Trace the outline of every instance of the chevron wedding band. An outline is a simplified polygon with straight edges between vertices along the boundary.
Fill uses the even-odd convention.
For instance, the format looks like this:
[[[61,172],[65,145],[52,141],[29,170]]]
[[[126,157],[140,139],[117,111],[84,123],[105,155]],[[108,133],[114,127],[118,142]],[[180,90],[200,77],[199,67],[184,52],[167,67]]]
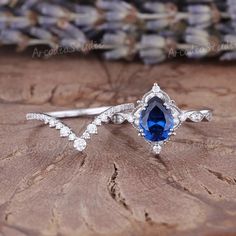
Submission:
[[[49,125],[49,127],[54,128],[60,131],[60,137],[67,137],[69,141],[73,142],[73,145],[76,150],[80,152],[84,151],[92,135],[98,134],[98,127],[105,123],[112,122],[116,124],[121,124],[124,122],[129,122],[136,128],[140,136],[142,136],[146,142],[150,144],[154,154],[159,154],[165,143],[167,143],[171,136],[176,134],[176,130],[180,127],[183,122],[193,122],[210,121],[212,118],[212,110],[207,109],[199,110],[181,110],[169,96],[155,83],[150,91],[146,93],[136,106],[132,103],[113,106],[80,109],[64,111],[60,111],[44,113],[29,113],[25,116],[27,120],[39,120]],[[62,122],[60,118],[79,117],[82,116],[96,116],[94,120],[89,124],[87,126],[85,130],[81,135],[77,135],[71,128]]]

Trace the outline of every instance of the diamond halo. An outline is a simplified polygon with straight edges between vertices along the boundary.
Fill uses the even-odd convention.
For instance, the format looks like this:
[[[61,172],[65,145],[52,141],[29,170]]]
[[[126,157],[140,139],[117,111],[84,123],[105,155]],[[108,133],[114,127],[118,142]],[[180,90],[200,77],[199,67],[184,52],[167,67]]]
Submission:
[[[148,102],[152,99],[156,97],[163,101],[163,105],[165,106],[166,110],[170,110],[172,115],[174,124],[172,129],[170,131],[167,138],[164,140],[154,142],[146,139],[144,138],[146,142],[148,142],[151,146],[154,153],[155,154],[159,154],[163,145],[168,142],[171,136],[175,135],[175,131],[181,124],[181,118],[180,120],[181,114],[181,110],[176,106],[174,101],[170,99],[170,98],[165,92],[161,90],[159,86],[155,83],[150,91],[145,94],[142,99],[134,110],[133,112],[133,116],[134,120],[133,125],[138,131],[140,136],[144,137],[144,133],[142,129],[140,127],[140,121],[141,113],[146,110],[148,106]]]

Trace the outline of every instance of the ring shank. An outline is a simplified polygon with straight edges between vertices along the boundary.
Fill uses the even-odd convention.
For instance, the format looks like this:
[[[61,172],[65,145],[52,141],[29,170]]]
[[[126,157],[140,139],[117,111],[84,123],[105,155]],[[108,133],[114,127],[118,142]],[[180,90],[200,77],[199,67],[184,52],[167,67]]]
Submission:
[[[44,113],[51,116],[52,116],[56,118],[69,118],[85,116],[93,116],[98,115],[102,113],[108,109],[112,107],[110,106],[106,106],[102,107],[88,108],[77,109],[61,111],[56,111]]]
[[[46,114],[56,118],[71,118],[87,116],[96,116],[113,107],[114,106],[105,106],[101,107],[88,108],[74,109],[72,110],[56,111],[44,113]],[[205,110],[183,110],[181,111],[182,115],[182,121],[191,122],[209,121],[211,119],[212,115],[212,111],[208,109],[203,109]],[[132,111],[129,112],[132,113]]]
[[[190,122],[194,122],[209,121],[212,119],[212,112],[213,114],[212,110],[208,109],[204,109],[202,110],[182,110],[182,121]]]

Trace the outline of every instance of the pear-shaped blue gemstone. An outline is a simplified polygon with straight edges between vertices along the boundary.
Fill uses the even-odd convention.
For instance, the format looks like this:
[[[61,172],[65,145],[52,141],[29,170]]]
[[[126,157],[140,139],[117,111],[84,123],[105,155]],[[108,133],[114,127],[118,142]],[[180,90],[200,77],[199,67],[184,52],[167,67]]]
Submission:
[[[164,103],[161,99],[157,97],[154,97],[148,101],[148,105],[146,110],[141,111],[140,122],[140,128],[143,130],[145,139],[146,139],[153,142],[165,140],[169,137],[169,134],[171,130],[174,126],[174,120],[171,111],[166,109],[164,105]]]

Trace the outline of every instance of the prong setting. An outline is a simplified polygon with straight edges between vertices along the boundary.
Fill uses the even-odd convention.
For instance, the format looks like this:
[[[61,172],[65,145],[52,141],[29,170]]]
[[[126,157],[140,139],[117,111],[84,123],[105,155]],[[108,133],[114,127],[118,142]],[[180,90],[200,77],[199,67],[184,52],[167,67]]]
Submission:
[[[171,100],[169,96],[164,92],[161,90],[159,86],[155,83],[150,91],[145,94],[142,99],[138,104],[138,106],[134,109],[133,114],[134,119],[133,126],[138,130],[139,136],[145,137],[144,132],[144,131],[140,129],[140,120],[141,112],[147,110],[149,100],[153,98],[153,97],[157,97],[161,99],[163,102],[164,107],[168,110],[170,110],[173,117],[174,123],[174,127],[170,131],[168,134],[168,138],[164,141],[154,142],[146,140],[145,141],[149,143],[151,146],[155,154],[159,154],[161,151],[162,146],[166,143],[167,143],[171,136],[176,134],[175,131],[181,124],[181,121],[179,117],[180,117],[181,113],[180,109],[176,106],[174,100]]]
[[[159,155],[161,151],[162,147],[160,144],[155,144],[154,146],[153,144],[152,151],[154,155]]]

